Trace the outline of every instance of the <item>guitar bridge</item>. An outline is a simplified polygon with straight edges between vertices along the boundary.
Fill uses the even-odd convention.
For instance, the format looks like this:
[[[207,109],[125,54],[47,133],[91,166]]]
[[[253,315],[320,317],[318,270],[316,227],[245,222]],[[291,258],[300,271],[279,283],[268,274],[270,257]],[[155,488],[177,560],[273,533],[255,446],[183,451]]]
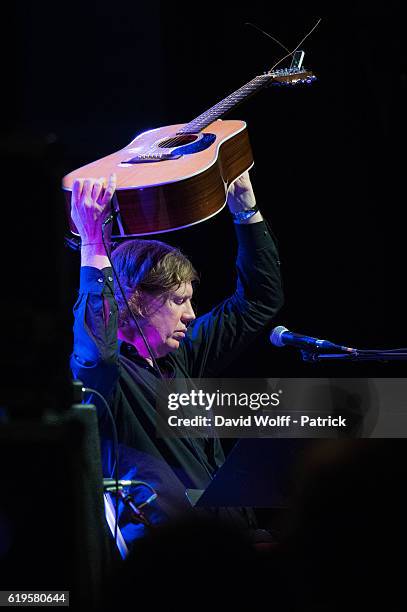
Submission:
[[[179,159],[182,155],[178,153],[172,152],[162,152],[160,151],[156,153],[151,153],[139,154],[129,159],[122,161],[121,164],[132,164],[154,162]]]

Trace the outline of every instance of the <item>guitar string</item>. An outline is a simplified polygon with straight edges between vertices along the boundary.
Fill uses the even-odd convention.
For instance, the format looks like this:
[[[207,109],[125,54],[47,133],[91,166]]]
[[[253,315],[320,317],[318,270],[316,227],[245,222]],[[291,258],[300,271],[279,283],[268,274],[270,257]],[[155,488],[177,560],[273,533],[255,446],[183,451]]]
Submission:
[[[233,92],[209,109],[184,126],[184,128],[188,125],[196,123],[199,131],[208,125],[205,119],[210,118],[211,114],[215,114],[215,116],[219,116],[219,113],[223,113],[225,112],[235,105],[236,101],[232,98],[236,96],[239,102],[245,99],[247,95],[256,91],[264,85],[260,80],[268,80],[269,75],[259,75],[240,88]],[[170,138],[166,144],[166,148],[170,148],[175,146],[180,137],[178,134],[172,138]],[[200,117],[204,120],[206,125],[199,126],[199,121]],[[232,102],[231,107],[227,102]]]
[[[238,89],[233,92],[209,109],[184,126],[192,125],[196,123],[199,129],[203,129],[205,125],[199,126],[203,119],[207,126],[206,119],[211,117],[214,114],[219,116],[219,112],[225,112],[231,108],[227,102],[232,102],[232,106],[234,106],[236,102],[244,99],[249,94],[257,90],[263,84],[259,82],[259,79],[264,79],[267,75],[259,75]]]
[[[263,75],[256,77],[246,85],[232,93],[232,94],[210,109],[205,113],[201,114],[204,116],[212,110],[219,106],[234,95],[239,91],[245,88],[257,79],[261,78],[265,76],[270,76],[270,73],[274,71],[277,66],[289,56],[293,56],[295,52],[302,44],[312,33],[317,27],[322,20],[320,17],[315,24],[307,34],[306,34],[292,51],[289,51],[289,49],[279,41],[256,26],[248,22],[247,21],[248,25],[252,25],[271,38],[286,50],[289,53],[284,56],[269,70],[267,75]],[[201,115],[189,123],[193,124]],[[204,125],[201,129],[203,129]]]
[[[267,35],[284,48],[289,52],[273,65],[266,75],[262,75],[258,77],[249,82],[249,84],[257,79],[270,76],[270,73],[274,71],[277,66],[288,57],[294,55],[294,54],[302,44],[312,33],[317,27],[322,20],[320,17],[315,24],[311,29],[300,41],[295,48],[291,51],[287,48],[279,41],[270,35],[264,32]],[[253,25],[252,23],[248,25]],[[256,27],[258,26],[253,26]]]
[[[255,92],[264,86],[269,79],[270,75],[259,75],[240,88],[231,93],[225,98],[187,124],[185,125],[191,125],[195,123],[200,132],[208,124],[207,119],[211,118],[211,115],[215,115],[214,120],[222,114],[226,112],[236,104],[236,97],[238,102],[242,101],[249,95]],[[166,148],[176,147],[181,136],[177,135],[172,138],[167,139]],[[153,145],[152,151],[157,150]],[[202,119],[204,123],[201,127]]]
[[[279,40],[263,30],[258,26],[257,25],[250,22],[245,22],[244,25],[248,25],[253,27],[254,28],[255,28],[270,38],[279,45],[286,51],[291,55],[295,54],[291,52],[290,51],[283,43],[282,44]]]
[[[285,55],[272,66],[267,75],[261,75],[264,76],[270,76],[270,73],[274,71],[277,66],[287,58],[294,55],[294,54],[302,44],[312,33],[318,26],[322,19],[320,17],[311,29],[300,41],[295,48],[291,51],[279,41],[269,34],[268,34],[255,25],[247,21],[248,25],[251,25],[259,30],[283,47],[288,53]],[[207,111],[190,122],[188,123],[192,124],[195,122],[202,116],[202,118],[210,116],[211,111],[213,112],[218,106],[220,111],[226,112],[230,107],[226,103],[226,111],[222,107],[227,100],[229,100],[240,91],[245,94],[250,89],[248,86],[262,76],[256,77],[251,81],[239,89],[235,91],[217,104],[216,104]],[[174,138],[167,143],[167,148],[171,148],[170,142],[174,147],[177,138]],[[257,82],[254,91],[261,87],[261,83],[257,88]],[[204,129],[205,125],[199,129]],[[198,126],[199,128],[199,121]]]
[[[272,67],[269,71],[270,72],[274,71],[277,66],[288,57],[294,54],[302,44],[312,33],[317,27],[322,20],[320,17],[312,28],[303,38],[294,49],[283,57],[275,64]]]
[[[273,72],[276,68],[279,65],[287,58],[293,55],[307,38],[311,35],[318,26],[322,20],[320,17],[315,24],[311,29],[300,41],[294,49],[290,51],[274,64],[269,70],[267,75],[259,75],[259,77],[256,77],[251,81],[247,84],[243,86],[239,89],[242,89],[260,77],[269,76],[269,73]],[[238,89],[223,100],[216,104],[207,111],[190,122],[187,125],[191,124],[199,118],[199,117],[207,115],[211,111],[212,111],[223,103],[228,99],[239,91]],[[130,171],[131,179],[133,174],[136,176],[138,171],[134,167],[134,173]],[[170,143],[177,140],[174,136],[173,138],[169,140]],[[204,129],[205,125],[203,125],[200,129]],[[171,148],[168,144],[167,142],[167,148]],[[278,43],[283,47],[282,43]],[[271,35],[269,36],[275,40]],[[258,89],[256,86],[255,90]],[[230,109],[226,109],[226,111]]]

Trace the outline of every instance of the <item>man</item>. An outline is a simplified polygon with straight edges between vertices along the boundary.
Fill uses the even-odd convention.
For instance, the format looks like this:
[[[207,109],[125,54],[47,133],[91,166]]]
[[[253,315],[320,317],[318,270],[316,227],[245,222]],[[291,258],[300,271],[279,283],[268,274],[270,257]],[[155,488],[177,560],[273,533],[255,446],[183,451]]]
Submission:
[[[112,254],[113,262],[131,310],[138,323],[134,323],[113,276],[102,240],[102,224],[110,212],[109,204],[116,187],[116,178],[113,174],[105,186],[103,180],[88,179],[75,181],[72,194],[72,217],[81,237],[81,286],[75,309],[73,372],[86,386],[98,390],[110,404],[117,425],[120,454],[119,463],[120,477],[147,481],[158,492],[158,499],[145,510],[152,525],[190,513],[191,507],[185,494],[187,488],[204,489],[225,459],[218,439],[158,438],[155,431],[156,389],[160,376],[179,379],[218,376],[271,321],[281,306],[282,298],[277,250],[257,205],[247,171],[230,186],[227,201],[235,225],[239,248],[237,260],[238,283],[236,293],[205,315],[196,319],[191,303],[196,272],[186,257],[176,249],[157,241],[133,240],[120,245]],[[114,462],[111,424],[104,406],[95,395],[92,400],[98,406],[104,474],[111,477]],[[121,506],[121,530],[128,543],[145,533],[145,525],[134,523]],[[244,511],[235,513],[235,518],[248,528],[251,521]],[[105,225],[108,240],[110,226]]]

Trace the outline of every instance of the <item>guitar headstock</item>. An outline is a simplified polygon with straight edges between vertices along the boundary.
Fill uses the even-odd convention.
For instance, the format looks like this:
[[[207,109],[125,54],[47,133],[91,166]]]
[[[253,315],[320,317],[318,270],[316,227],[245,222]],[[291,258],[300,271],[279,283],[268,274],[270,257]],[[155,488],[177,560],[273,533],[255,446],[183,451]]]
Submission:
[[[270,85],[284,85],[293,86],[299,84],[309,84],[316,80],[315,76],[311,71],[304,68],[290,68],[285,69],[281,69],[273,71],[267,72],[264,74],[268,75],[271,79]]]

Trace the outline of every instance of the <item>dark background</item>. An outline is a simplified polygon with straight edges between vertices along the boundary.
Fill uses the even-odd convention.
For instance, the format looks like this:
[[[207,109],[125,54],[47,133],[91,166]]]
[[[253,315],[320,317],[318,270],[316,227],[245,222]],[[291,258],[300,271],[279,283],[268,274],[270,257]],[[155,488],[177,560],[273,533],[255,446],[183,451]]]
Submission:
[[[190,120],[258,74],[269,69],[285,53],[273,41],[244,23],[253,22],[292,49],[321,16],[323,21],[303,46],[306,65],[319,77],[313,85],[296,89],[270,88],[257,94],[227,116],[247,121],[255,162],[251,175],[260,208],[279,240],[286,304],[275,321],[294,331],[361,348],[389,348],[406,346],[404,232],[405,103],[407,63],[403,21],[395,10],[383,14],[358,10],[334,16],[311,15],[291,7],[290,14],[272,16],[269,3],[249,3],[245,9],[208,2],[200,6],[180,3],[110,3],[102,1],[63,6],[21,3],[6,10],[3,42],[3,113],[1,155],[3,172],[3,233],[8,263],[5,271],[3,357],[5,404],[31,402],[65,404],[69,401],[67,359],[71,343],[71,309],[76,297],[80,255],[62,246],[66,227],[60,185],[63,174],[124,147],[139,133],[147,129]],[[180,246],[191,258],[202,277],[197,310],[202,313],[233,291],[234,229],[226,209],[211,220],[189,229],[154,237]],[[272,348],[265,333],[228,373],[232,376],[403,376],[404,362],[306,364],[296,350]]]

